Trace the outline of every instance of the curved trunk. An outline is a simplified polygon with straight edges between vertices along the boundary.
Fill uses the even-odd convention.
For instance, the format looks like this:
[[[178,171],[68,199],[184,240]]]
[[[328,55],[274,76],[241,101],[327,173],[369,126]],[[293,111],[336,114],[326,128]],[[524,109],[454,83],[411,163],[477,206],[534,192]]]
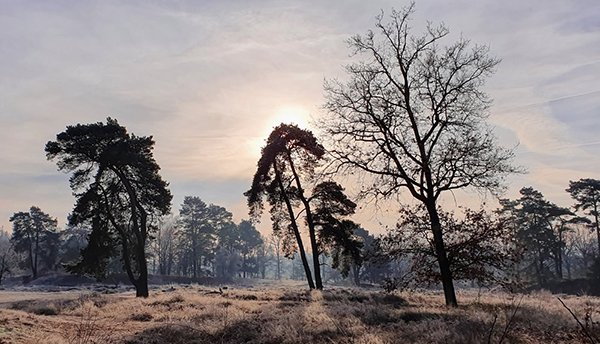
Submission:
[[[289,214],[290,218],[291,225],[298,245],[299,252],[305,272],[305,273],[310,289],[316,289],[314,284],[306,255],[297,223],[294,215],[293,208],[289,199],[287,195],[278,170],[276,165],[274,162],[273,165],[278,185],[280,189]]]
[[[135,238],[135,243],[130,248],[126,231],[119,226],[111,215],[113,225],[119,230],[122,240],[124,264],[129,278],[136,289],[136,297],[148,297],[148,277],[147,264],[145,254],[145,246],[147,235],[147,214],[145,210],[138,201],[136,192],[125,174],[113,166],[111,169],[117,176],[125,188],[129,197],[129,201],[131,208],[131,231]],[[137,266],[138,278],[134,276],[131,265],[131,257],[129,254],[129,250],[133,250],[134,256],[134,262]]]
[[[443,240],[443,234],[438,213],[434,202],[429,202],[426,206],[430,217],[431,225],[431,229],[433,233],[435,250],[440,270],[446,305],[448,306],[457,307],[457,302],[450,265],[447,255]]]
[[[289,153],[288,152],[287,158],[298,189],[298,195],[301,201],[304,206],[306,213],[306,219],[308,226],[313,260],[313,269],[315,276],[315,283],[317,289],[322,290],[323,288],[322,280],[321,275],[321,265],[319,259],[319,251],[318,243],[316,239],[316,232],[312,214],[309,202],[304,195],[300,180],[295,168],[294,164]]]

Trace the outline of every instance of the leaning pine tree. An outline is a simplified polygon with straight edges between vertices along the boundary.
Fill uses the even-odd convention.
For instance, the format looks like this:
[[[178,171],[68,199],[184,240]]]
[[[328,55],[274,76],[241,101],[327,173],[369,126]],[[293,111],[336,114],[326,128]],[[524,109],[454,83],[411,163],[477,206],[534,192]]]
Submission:
[[[100,277],[105,275],[109,258],[120,253],[123,266],[131,282],[136,287],[136,297],[148,297],[148,275],[145,249],[151,231],[155,229],[154,223],[159,217],[169,212],[172,195],[167,188],[168,184],[158,174],[160,168],[154,159],[152,152],[154,142],[152,137],[142,137],[131,134],[114,119],[108,118],[106,123],[80,124],[70,126],[63,132],[57,135],[56,141],[47,142],[45,150],[50,161],[56,159],[59,170],[71,173],[70,184],[77,199],[69,220],[71,225],[90,224],[92,228],[86,248],[82,250],[82,256],[79,262],[66,268],[70,271]]]
[[[353,239],[353,232],[343,218],[354,213],[356,205],[348,199],[340,185],[332,181],[323,181],[316,185],[310,194],[305,188],[319,181],[314,172],[325,153],[323,146],[319,144],[311,131],[302,129],[294,125],[281,124],[272,131],[262,152],[250,191],[246,192],[251,218],[258,220],[262,213],[265,196],[269,204],[274,233],[285,238],[284,243],[289,243],[295,239],[310,289],[323,289],[319,256],[326,249],[337,252],[346,252],[358,247],[357,241]],[[307,227],[312,255],[312,273],[307,259],[298,221],[301,214]],[[288,254],[294,253],[290,246],[286,244]],[[311,276],[314,272],[314,282]]]
[[[322,289],[322,284],[320,276],[320,266],[316,238],[309,201],[304,191],[301,180],[312,175],[319,159],[323,158],[324,150],[310,131],[301,129],[294,125],[281,124],[272,131],[262,152],[252,184],[251,189],[246,192],[251,218],[255,220],[259,219],[263,210],[265,196],[270,206],[270,212],[274,232],[282,234],[288,238],[292,237],[295,239],[308,283],[310,289]],[[298,221],[298,206],[303,207],[309,227],[309,235],[313,252],[313,264],[315,276],[314,281],[306,255]]]
[[[347,82],[331,81],[326,84],[326,112],[320,124],[324,136],[330,140],[328,150],[336,163],[338,171],[361,172],[373,177],[376,181],[365,185],[364,193],[383,198],[393,197],[402,190],[407,190],[411,196],[423,205],[428,213],[446,304],[453,306],[457,304],[450,265],[446,250],[437,205],[440,197],[444,192],[470,187],[496,192],[502,189],[504,176],[517,170],[509,164],[514,152],[498,146],[491,129],[486,122],[490,100],[482,90],[486,78],[492,74],[499,60],[489,56],[487,46],[472,46],[468,40],[462,39],[448,45],[440,45],[450,32],[445,27],[428,25],[424,34],[412,35],[409,20],[414,4],[401,11],[393,11],[389,21],[385,22],[383,16],[377,17],[376,30],[352,37],[348,42],[358,61],[346,68],[348,75]]]

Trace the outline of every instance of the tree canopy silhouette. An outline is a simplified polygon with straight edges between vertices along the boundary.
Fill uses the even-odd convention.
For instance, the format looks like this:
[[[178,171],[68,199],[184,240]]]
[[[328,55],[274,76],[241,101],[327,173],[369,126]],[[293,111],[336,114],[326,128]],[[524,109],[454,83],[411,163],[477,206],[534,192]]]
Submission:
[[[233,224],[232,219],[232,214],[223,207],[212,204],[207,204],[198,197],[194,196],[185,196],[179,212],[180,216],[180,222],[182,229],[182,234],[185,239],[185,250],[190,254],[192,274],[195,279],[201,272],[202,261],[206,262],[212,260],[217,243],[217,237],[222,228],[228,225]]]
[[[45,149],[48,160],[56,160],[60,171],[71,172],[70,183],[77,201],[69,218],[70,225],[89,223],[92,228],[87,246],[82,252],[82,259],[76,264],[69,267],[70,271],[101,276],[105,273],[108,257],[120,253],[125,271],[136,290],[136,296],[148,297],[148,275],[145,249],[148,238],[159,216],[169,213],[172,196],[167,184],[158,173],[160,168],[154,159],[152,151],[154,144],[152,137],[137,136],[130,133],[114,119],[108,117],[106,123],[80,124],[68,126],[64,132],[58,134],[55,141],[48,141]]]
[[[348,82],[328,81],[325,86],[327,115],[322,118],[320,125],[325,137],[329,139],[328,150],[334,160],[337,171],[360,172],[371,176],[376,180],[364,184],[363,194],[386,198],[406,189],[418,202],[423,204],[428,212],[447,306],[457,304],[452,275],[447,256],[437,206],[440,195],[445,192],[468,187],[478,188],[496,192],[502,189],[504,176],[517,170],[509,164],[514,152],[498,146],[491,129],[486,122],[490,100],[481,88],[499,61],[490,56],[486,46],[472,45],[464,38],[445,46],[440,45],[449,33],[447,27],[428,25],[424,34],[412,35],[409,23],[415,3],[400,11],[393,11],[387,22],[382,14],[377,17],[376,30],[352,37],[348,43],[358,61],[346,67]]]
[[[584,211],[585,215],[591,216],[593,218],[593,222],[591,222],[591,228],[596,231],[598,243],[598,254],[600,257],[600,224],[599,220],[600,202],[600,180],[587,178],[576,181],[569,181],[569,187],[565,190],[570,193],[572,198],[577,201],[575,208],[576,211]]]
[[[322,283],[320,279],[320,266],[314,226],[310,206],[301,183],[301,174],[305,177],[312,175],[318,160],[322,158],[325,152],[323,148],[317,141],[312,132],[301,129],[294,125],[282,124],[273,129],[262,152],[252,183],[251,189],[244,193],[248,200],[250,217],[256,220],[261,216],[264,206],[262,198],[266,197],[269,203],[274,232],[280,231],[288,235],[293,235],[296,241],[308,283],[310,289],[318,288],[322,288]],[[303,242],[297,221],[298,215],[295,210],[295,206],[299,203],[303,205],[309,227],[309,234],[313,251],[313,264],[316,281],[313,281],[312,275],[305,252]]]
[[[40,262],[46,268],[52,269],[57,259],[60,239],[57,230],[57,220],[53,218],[38,207],[32,206],[28,212],[17,212],[9,219],[13,224],[13,229],[11,241],[14,245],[15,252],[24,252],[27,256],[27,263],[31,271],[33,279],[37,278],[40,270]]]
[[[310,288],[323,289],[319,256],[326,249],[337,252],[341,248],[347,254],[358,242],[352,240],[352,227],[342,221],[343,217],[353,214],[356,204],[348,199],[340,185],[332,181],[324,181],[316,184],[311,193],[304,190],[307,184],[315,184],[319,180],[315,176],[315,170],[326,152],[310,131],[301,129],[294,125],[281,124],[272,131],[263,150],[253,182],[250,190],[246,192],[251,218],[259,219],[263,209],[263,196],[268,198],[274,231],[295,238],[308,282]],[[314,281],[307,261],[297,220],[302,212],[307,225],[313,260]]]

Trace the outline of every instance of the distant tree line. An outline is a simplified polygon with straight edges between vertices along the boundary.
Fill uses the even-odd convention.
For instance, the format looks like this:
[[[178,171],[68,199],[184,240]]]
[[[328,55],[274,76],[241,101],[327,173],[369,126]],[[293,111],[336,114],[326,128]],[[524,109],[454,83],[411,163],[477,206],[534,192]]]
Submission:
[[[494,211],[464,209],[457,214],[440,210],[440,219],[443,226],[454,279],[480,286],[502,285],[513,288],[535,285],[542,287],[553,281],[580,278],[599,279],[597,203],[600,198],[600,180],[583,179],[571,182],[567,190],[576,202],[572,209],[560,207],[546,200],[540,192],[530,187],[520,189],[521,198],[500,200],[501,207]],[[177,215],[162,216],[157,220],[146,248],[150,274],[169,276],[183,276],[198,280],[209,277],[228,282],[238,278],[307,279],[303,264],[292,238],[277,230],[265,238],[248,219],[234,223],[230,212],[223,207],[206,203],[197,196],[186,196]],[[377,237],[354,223],[345,228],[342,236],[351,238],[356,251],[348,253],[341,244],[323,244],[330,249],[318,251],[319,273],[325,283],[350,283],[354,285],[391,283],[398,287],[423,286],[439,283],[440,278],[427,216],[424,210],[418,207],[402,207],[396,227]],[[93,231],[90,226],[69,224],[61,231],[57,226],[57,220],[33,205],[28,212],[17,212],[11,218],[12,234],[0,230],[0,282],[8,275],[24,274],[33,279],[50,272],[69,270],[81,263]],[[102,277],[123,272],[122,262],[117,253],[106,262]],[[306,261],[314,260],[313,251],[306,253]]]
[[[600,180],[582,179],[578,181],[571,181],[567,190],[575,201],[573,208],[560,207],[544,198],[542,193],[530,187],[521,188],[519,199],[500,199],[500,207],[494,211],[463,209],[456,214],[440,211],[451,269],[455,279],[481,286],[502,285],[514,290],[533,286],[545,287],[552,282],[579,278],[596,280],[600,279],[597,230],[597,213],[593,205],[600,196]],[[381,238],[384,253],[405,261],[408,265],[398,284],[408,285],[437,283],[441,277],[435,268],[436,259],[431,236],[428,232],[428,219],[421,208],[408,207],[401,210],[399,224]]]
[[[304,279],[304,273],[299,274],[297,268],[302,265],[297,252],[284,247],[283,238],[276,233],[265,238],[250,221],[242,220],[237,224],[233,222],[231,213],[221,206],[206,203],[196,196],[186,196],[177,215],[169,215],[159,218],[153,229],[145,251],[150,273],[157,275],[190,277],[190,281],[206,281],[205,277],[214,278],[221,282],[231,281],[237,278]],[[30,276],[25,281],[50,273],[67,271],[78,272],[73,268],[81,265],[94,234],[91,226],[69,224],[63,229],[58,229],[57,220],[33,205],[29,212],[17,212],[10,218],[13,225],[12,235],[5,231],[0,231],[0,283],[8,274]],[[373,256],[375,238],[359,226],[355,230],[356,240],[362,243],[359,255],[351,258],[335,253],[331,256],[321,255],[319,271],[330,282],[342,282],[348,275],[358,286],[363,280],[378,284],[392,275],[391,266],[368,260]],[[117,251],[104,262],[102,271],[86,273],[102,280],[111,274],[119,274],[125,269],[120,255]],[[340,267],[337,271],[333,266]],[[307,256],[312,259],[312,253]]]

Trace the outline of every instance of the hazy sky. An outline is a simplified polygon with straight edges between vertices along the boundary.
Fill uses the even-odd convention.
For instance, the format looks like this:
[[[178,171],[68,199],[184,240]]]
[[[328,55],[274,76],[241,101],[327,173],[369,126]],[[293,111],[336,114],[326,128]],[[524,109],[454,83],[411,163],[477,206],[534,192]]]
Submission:
[[[153,135],[156,141],[155,156],[174,195],[173,211],[177,211],[185,195],[196,195],[209,202],[220,204],[233,211],[236,220],[247,215],[243,193],[249,187],[261,145],[272,127],[283,120],[294,120],[305,126],[311,116],[318,117],[323,101],[323,79],[343,76],[342,66],[350,60],[344,39],[372,28],[377,13],[407,4],[401,1],[22,1],[0,0],[0,225],[8,229],[10,214],[37,205],[63,223],[74,202],[68,183],[68,176],[56,171],[56,164],[45,160],[44,145],[69,124],[103,121],[108,116],[114,117],[136,135]],[[600,0],[417,1],[414,27],[421,27],[427,20],[446,23],[456,38],[461,34],[476,43],[489,44],[493,53],[503,61],[486,87],[494,102],[491,119],[504,145],[517,145],[517,163],[527,167],[529,174],[511,178],[510,198],[523,186],[531,186],[540,190],[551,200],[564,206],[572,204],[564,190],[571,179],[600,176]],[[368,229],[375,230],[377,219],[361,213]]]

